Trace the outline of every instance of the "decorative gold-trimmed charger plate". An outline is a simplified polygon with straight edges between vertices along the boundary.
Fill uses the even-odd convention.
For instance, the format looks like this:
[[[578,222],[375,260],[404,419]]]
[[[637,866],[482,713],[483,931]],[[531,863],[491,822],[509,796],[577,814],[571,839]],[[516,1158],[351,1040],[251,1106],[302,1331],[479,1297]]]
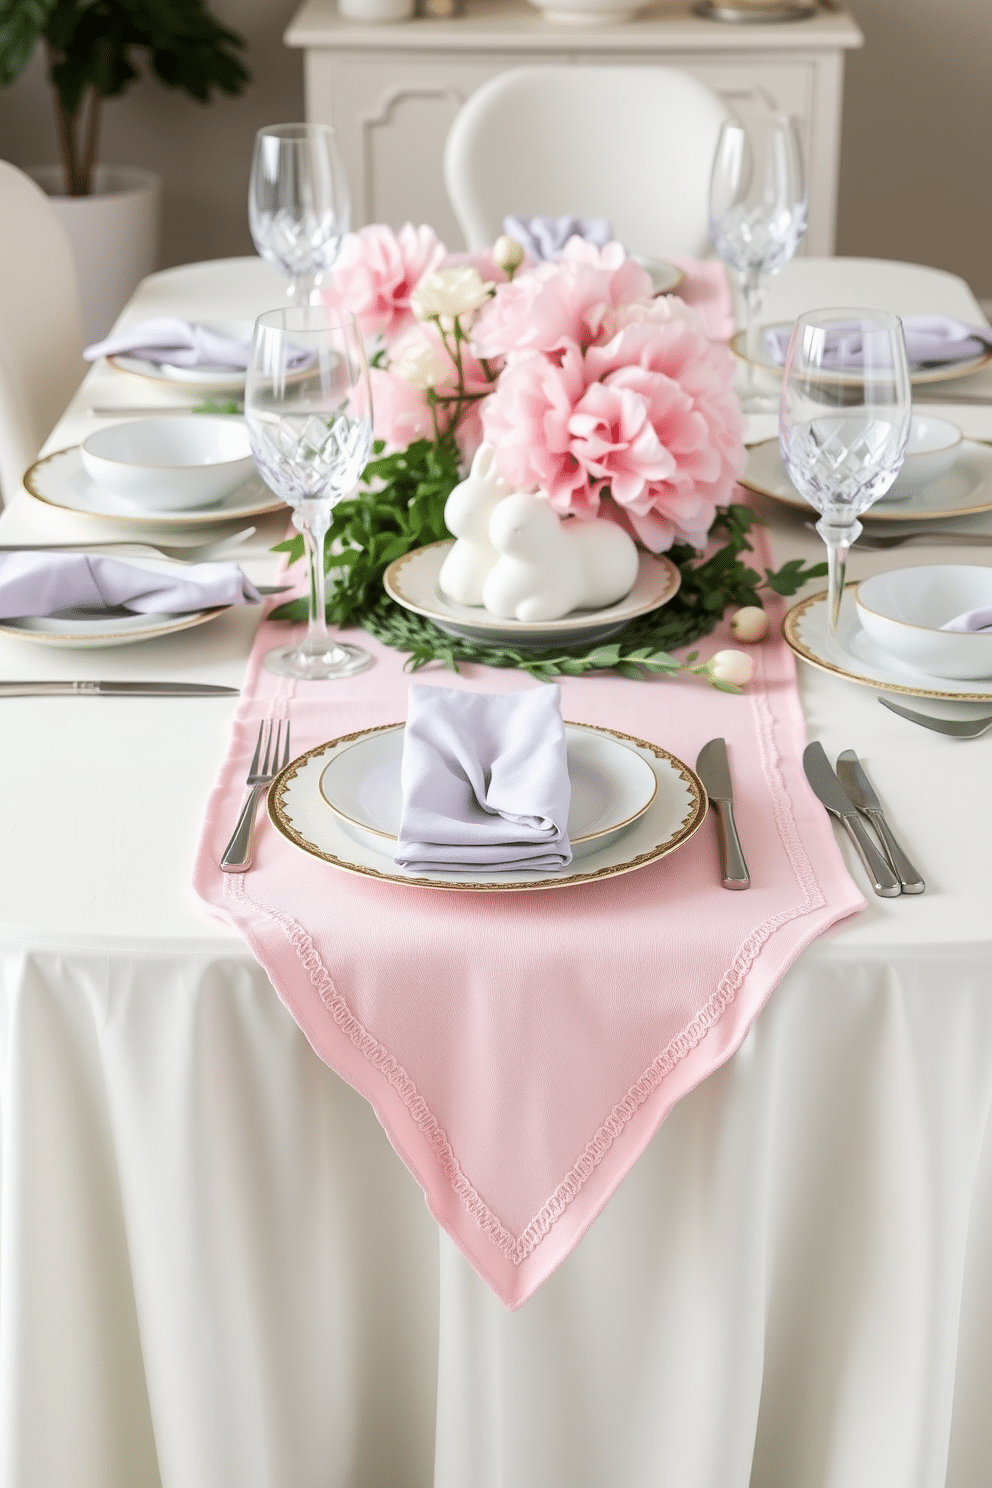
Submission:
[[[154,362],[128,354],[116,354],[106,359],[115,370],[175,388],[194,390],[203,393],[226,391],[244,391],[248,371],[225,366],[204,364],[194,367],[184,367]],[[230,340],[251,342],[254,330],[253,321],[219,321],[215,322],[200,322],[207,331]]]
[[[283,508],[284,504],[255,472],[239,487],[211,505],[174,511],[153,511],[118,497],[92,480],[84,470],[78,445],[54,452],[36,461],[24,475],[24,485],[33,496],[51,506],[111,521],[170,527],[200,526],[247,518]]]
[[[944,363],[937,367],[910,362],[910,379],[912,384],[919,385],[943,382],[968,376],[992,362],[992,343],[978,355],[950,363]],[[766,339],[766,333],[777,331],[791,333],[794,322],[784,321],[761,326],[756,335],[757,351],[753,359],[747,355],[746,331],[738,331],[730,341],[731,350],[743,363],[751,362],[760,371],[773,374],[780,378],[785,368],[773,358]],[[835,377],[838,382],[843,380],[839,374]]]
[[[390,843],[385,852],[351,832],[339,814],[329,809],[321,791],[321,779],[337,755],[363,739],[403,726],[390,724],[345,735],[317,746],[289,764],[273,783],[268,793],[268,811],[275,828],[292,844],[309,855],[348,872],[408,886],[468,892],[518,892],[570,887],[628,873],[666,856],[687,841],[701,825],[707,810],[707,795],[700,781],[689,767],[661,747],[625,734],[588,725],[567,726],[601,733],[627,746],[649,765],[655,777],[655,793],[649,805],[620,832],[611,832],[604,843],[555,873],[498,872],[491,869],[430,875],[407,873],[393,863]]]
[[[786,614],[783,624],[783,636],[796,655],[820,670],[856,683],[881,690],[913,696],[968,702],[987,702],[992,700],[992,681],[969,680],[959,683],[918,671],[898,661],[868,636],[858,618],[855,602],[856,583],[846,585],[836,634],[831,634],[828,625],[826,591],[822,591],[793,606]]]
[[[649,612],[669,601],[677,592],[681,582],[680,570],[669,559],[640,553],[637,579],[630,593],[616,604],[596,610],[577,610],[556,621],[522,622],[496,617],[481,607],[459,605],[442,594],[438,582],[440,569],[453,544],[453,538],[413,550],[390,564],[382,578],[386,591],[400,606],[426,617],[449,635],[477,642],[533,649],[594,643],[614,635],[633,619]]]
[[[980,441],[963,440],[953,467],[932,484],[905,497],[882,499],[859,516],[863,522],[923,522],[965,517],[992,510],[992,446]],[[786,471],[777,437],[750,447],[740,483],[752,491],[795,508],[814,513],[815,509],[797,492]]]

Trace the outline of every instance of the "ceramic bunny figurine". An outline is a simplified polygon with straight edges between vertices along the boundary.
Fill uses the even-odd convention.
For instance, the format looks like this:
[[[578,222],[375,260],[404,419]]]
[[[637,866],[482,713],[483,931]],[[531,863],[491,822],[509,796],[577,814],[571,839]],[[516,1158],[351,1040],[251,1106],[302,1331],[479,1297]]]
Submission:
[[[451,491],[445,507],[445,523],[457,540],[443,562],[438,581],[442,592],[458,603],[478,606],[483,604],[483,584],[498,556],[489,539],[488,532],[490,518],[497,504],[510,494],[512,489],[499,475],[495,468],[492,446],[481,444],[474,458],[469,476]]]
[[[579,607],[595,609],[617,602],[631,590],[638,572],[638,553],[632,538],[615,523],[603,520],[560,520],[545,497],[519,493],[504,498],[493,511],[488,533],[498,556],[483,585],[483,605],[498,617],[529,622],[558,619]]]

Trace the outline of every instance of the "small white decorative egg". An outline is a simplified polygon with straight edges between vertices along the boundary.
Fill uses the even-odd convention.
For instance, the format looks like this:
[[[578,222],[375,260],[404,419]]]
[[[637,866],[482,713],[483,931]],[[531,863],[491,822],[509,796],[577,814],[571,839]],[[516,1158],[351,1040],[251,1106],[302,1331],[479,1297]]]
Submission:
[[[768,615],[762,608],[755,606],[746,606],[736,611],[730,621],[730,630],[735,640],[745,643],[758,643],[767,636],[770,628],[770,621]]]

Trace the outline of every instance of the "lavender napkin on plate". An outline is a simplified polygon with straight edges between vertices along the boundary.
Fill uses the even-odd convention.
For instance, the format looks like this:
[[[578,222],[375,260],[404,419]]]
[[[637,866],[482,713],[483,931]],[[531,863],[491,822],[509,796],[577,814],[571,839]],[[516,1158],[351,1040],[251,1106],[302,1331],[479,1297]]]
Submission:
[[[949,317],[934,315],[920,315],[903,317],[903,327],[908,359],[912,366],[947,365],[974,359],[992,346],[992,331],[989,327],[971,326]],[[857,328],[852,324],[849,329],[840,322],[827,339],[823,366],[836,365],[856,366],[860,364],[862,352]],[[791,327],[770,327],[765,333],[766,344],[773,361],[779,365],[784,365],[791,334]]]
[[[489,694],[415,684],[410,687],[401,771],[403,801],[396,864],[416,872],[475,869],[552,871],[568,865],[572,855],[567,833],[570,787],[558,686],[544,684],[521,693]]]
[[[612,226],[606,219],[596,218],[581,219],[573,216],[552,217],[507,215],[503,222],[503,232],[519,242],[533,258],[539,261],[559,259],[567,242],[574,236],[578,236],[601,248],[613,240]]]
[[[261,595],[234,563],[208,563],[179,568],[148,569],[99,554],[37,551],[0,554],[0,620],[46,616],[69,610],[101,611],[123,608],[141,614],[180,614],[221,606],[260,602]]]
[[[964,613],[955,617],[940,627],[942,631],[969,633],[979,633],[992,629],[992,606],[984,606]]]
[[[172,317],[159,317],[132,326],[86,348],[83,354],[90,361],[115,355],[130,355],[142,360],[184,368],[212,366],[242,370],[247,368],[250,350],[250,339],[235,339],[212,332],[204,326]]]

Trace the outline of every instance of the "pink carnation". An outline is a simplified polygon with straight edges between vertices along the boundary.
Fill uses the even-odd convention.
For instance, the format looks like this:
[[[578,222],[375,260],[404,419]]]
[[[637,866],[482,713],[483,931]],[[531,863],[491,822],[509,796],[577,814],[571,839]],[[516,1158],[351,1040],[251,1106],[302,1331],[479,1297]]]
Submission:
[[[559,364],[534,351],[515,357],[501,375],[496,390],[483,406],[482,421],[485,440],[494,446],[496,468],[517,491],[543,490],[560,512],[584,511],[593,516],[598,501],[591,489],[588,474],[572,453],[569,420],[586,387],[580,349],[573,345],[565,348]]]
[[[333,274],[333,283],[323,295],[327,303],[353,312],[364,336],[369,340],[381,336],[387,343],[414,320],[410,307],[410,294],[424,274],[438,267],[445,256],[446,249],[430,226],[415,227],[408,222],[396,233],[386,225],[375,223],[345,237]]]
[[[500,288],[473,328],[473,348],[478,356],[493,358],[524,350],[557,352],[570,342],[584,348],[597,338],[605,314],[626,300],[650,297],[653,289],[649,274],[633,261],[624,258],[618,244],[599,250],[577,238],[566,244],[565,255],[559,263],[546,263],[516,276],[513,282]]]

